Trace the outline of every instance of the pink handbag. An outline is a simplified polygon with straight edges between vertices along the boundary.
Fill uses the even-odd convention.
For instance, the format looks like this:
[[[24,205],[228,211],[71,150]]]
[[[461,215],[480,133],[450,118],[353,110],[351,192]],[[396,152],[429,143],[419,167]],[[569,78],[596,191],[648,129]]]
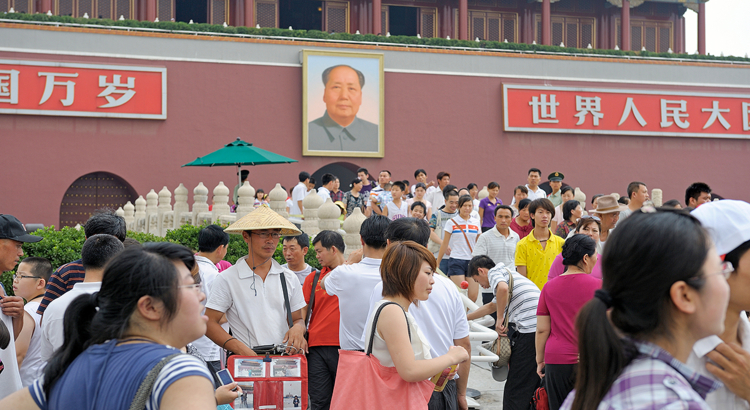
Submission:
[[[386,367],[380,364],[379,360],[371,354],[378,317],[382,308],[391,303],[385,303],[379,307],[374,317],[371,336],[366,352],[339,350],[339,361],[330,410],[375,409],[426,410],[435,386],[430,380],[415,382],[407,382],[402,379],[395,367]]]

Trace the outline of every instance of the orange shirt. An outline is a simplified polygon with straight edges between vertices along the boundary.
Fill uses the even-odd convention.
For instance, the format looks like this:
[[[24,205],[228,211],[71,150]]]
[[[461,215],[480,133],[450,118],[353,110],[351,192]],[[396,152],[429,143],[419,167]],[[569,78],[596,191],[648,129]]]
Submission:
[[[308,331],[308,343],[310,347],[319,346],[339,346],[339,323],[340,315],[338,297],[327,294],[321,287],[320,280],[332,269],[324,267],[321,272],[315,292],[315,297],[313,309],[311,313]],[[309,304],[310,295],[315,274],[313,272],[306,277],[303,287],[303,294],[306,302]]]

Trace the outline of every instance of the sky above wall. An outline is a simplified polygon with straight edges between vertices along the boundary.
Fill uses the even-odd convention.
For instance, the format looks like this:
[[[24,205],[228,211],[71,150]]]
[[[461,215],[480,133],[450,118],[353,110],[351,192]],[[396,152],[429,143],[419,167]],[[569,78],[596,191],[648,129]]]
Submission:
[[[750,0],[710,0],[706,5],[706,43],[707,53],[717,56],[723,54],[743,57],[750,54],[750,24],[748,20],[750,13]],[[691,10],[687,10],[685,14],[686,26],[686,50],[690,53],[694,53],[697,49],[697,14]]]

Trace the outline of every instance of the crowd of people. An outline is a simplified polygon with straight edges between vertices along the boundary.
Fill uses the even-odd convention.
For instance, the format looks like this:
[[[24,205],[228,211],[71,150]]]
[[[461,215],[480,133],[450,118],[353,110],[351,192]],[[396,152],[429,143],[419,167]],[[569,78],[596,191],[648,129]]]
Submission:
[[[367,216],[360,228],[362,249],[348,253],[340,232],[324,230],[311,238],[264,204],[261,193],[257,209],[225,228],[210,224],[199,231],[197,250],[170,243],[141,243],[127,238],[125,220],[110,211],[95,212],[84,226],[86,239],[79,259],[58,267],[35,255],[22,259],[24,243],[41,241],[11,215],[0,215],[0,271],[15,270],[12,297],[2,288],[0,339],[0,409],[213,408],[245,396],[237,383],[224,384],[216,377],[230,356],[257,356],[269,345],[281,346],[288,354],[306,355],[310,409],[349,408],[467,409],[467,382],[471,371],[469,321],[492,317],[498,337],[510,338],[511,351],[505,375],[503,409],[527,409],[540,385],[545,389],[549,409],[681,408],[748,409],[750,396],[750,297],[750,204],[734,200],[713,201],[708,185],[697,182],[687,187],[684,206],[677,201],[656,209],[650,201],[646,183],[632,182],[623,198],[596,194],[588,204],[583,193],[564,185],[562,172],[549,173],[549,193],[541,187],[542,172],[532,167],[525,185],[514,186],[510,205],[500,200],[500,183],[487,183],[488,196],[479,200],[477,183],[460,188],[450,184],[450,172],[441,172],[430,183],[423,168],[414,172],[414,182],[391,179],[390,171],[380,171],[376,184],[364,168],[344,193],[336,176],[326,173],[316,191],[308,173],[302,171],[288,201],[290,214],[302,214],[305,195],[315,194],[338,201],[346,217],[359,208]],[[396,370],[400,383],[357,383],[356,353]],[[223,265],[231,234],[241,235],[249,251],[233,265]],[[406,389],[428,387],[428,396],[399,404],[390,402]],[[463,286],[480,307],[468,313],[458,289]],[[315,269],[304,261],[311,246],[322,269]],[[440,379],[441,374],[449,380],[439,389],[424,381]],[[280,243],[285,265],[272,258]],[[353,395],[377,398],[371,403],[352,400]]]

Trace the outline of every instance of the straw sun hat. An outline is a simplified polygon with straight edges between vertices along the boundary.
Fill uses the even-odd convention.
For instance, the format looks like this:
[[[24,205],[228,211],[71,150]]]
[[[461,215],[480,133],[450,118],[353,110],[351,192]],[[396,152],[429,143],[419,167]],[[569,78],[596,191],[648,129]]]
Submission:
[[[295,236],[301,234],[301,231],[293,224],[276,212],[272,210],[266,205],[262,205],[246,215],[226,228],[224,232],[236,234],[242,234],[243,231],[250,230],[277,229],[281,229],[280,235],[285,236]]]

